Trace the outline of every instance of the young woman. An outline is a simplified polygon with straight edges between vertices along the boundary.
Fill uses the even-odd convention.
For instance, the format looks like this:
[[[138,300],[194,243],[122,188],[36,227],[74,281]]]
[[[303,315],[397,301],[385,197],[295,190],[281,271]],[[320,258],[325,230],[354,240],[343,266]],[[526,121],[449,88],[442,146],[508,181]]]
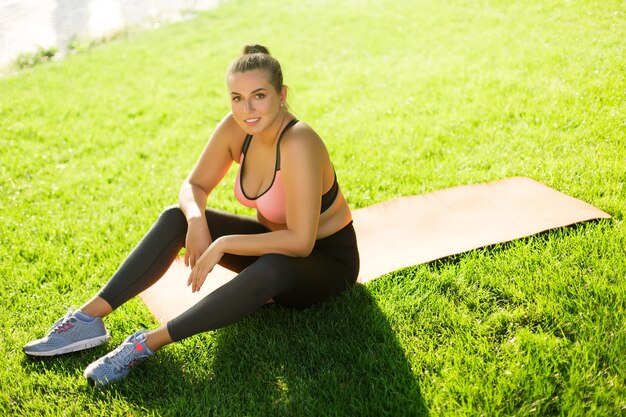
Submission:
[[[76,312],[70,311],[53,325],[48,335],[24,346],[25,354],[37,356],[52,356],[98,346],[110,338],[101,318],[150,286],[164,274],[181,249],[185,246],[185,263],[193,269],[187,283],[193,293],[198,291],[215,265],[219,264],[238,273],[236,277],[163,326],[153,331],[139,331],[129,337],[116,349],[88,366],[84,374],[92,386],[105,386],[127,376],[132,367],[167,344],[241,320],[271,300],[284,307],[305,308],[321,302],[347,288],[356,281],[359,269],[359,255],[350,210],[338,185],[334,169],[323,141],[310,126],[297,120],[286,108],[287,89],[284,85],[280,64],[263,45],[245,46],[242,56],[231,64],[227,72],[227,82],[232,110],[218,125],[191,173],[183,183],[179,195],[179,204],[165,209],[149,231],[102,289]],[[245,206],[257,208],[256,218],[235,215],[206,208],[209,195],[224,177],[233,161],[240,164],[234,188],[235,197]]]

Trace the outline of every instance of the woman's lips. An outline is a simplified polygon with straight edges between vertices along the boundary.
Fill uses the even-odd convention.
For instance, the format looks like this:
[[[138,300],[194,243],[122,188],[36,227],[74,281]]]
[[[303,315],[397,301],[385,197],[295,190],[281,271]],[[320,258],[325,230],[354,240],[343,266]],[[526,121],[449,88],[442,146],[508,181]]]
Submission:
[[[247,125],[252,126],[256,124],[260,119],[260,117],[256,117],[258,118],[254,118],[244,119],[244,121]]]

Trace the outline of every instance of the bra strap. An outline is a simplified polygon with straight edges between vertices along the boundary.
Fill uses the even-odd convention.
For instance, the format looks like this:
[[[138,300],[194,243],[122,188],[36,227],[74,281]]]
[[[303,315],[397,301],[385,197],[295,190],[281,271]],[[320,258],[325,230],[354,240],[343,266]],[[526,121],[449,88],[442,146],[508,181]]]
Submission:
[[[326,193],[322,195],[321,202],[321,208],[320,213],[324,212],[331,207],[337,197],[339,190],[339,186],[338,184],[336,172],[334,172],[334,180],[332,185],[330,189]]]
[[[289,129],[299,121],[298,119],[292,119],[285,127],[281,133],[277,142],[276,149],[276,164],[275,169],[276,171],[280,170],[280,143],[286,131]]]
[[[252,138],[252,135],[248,134],[247,134],[244,141],[242,148],[242,153],[245,157],[246,154]]]

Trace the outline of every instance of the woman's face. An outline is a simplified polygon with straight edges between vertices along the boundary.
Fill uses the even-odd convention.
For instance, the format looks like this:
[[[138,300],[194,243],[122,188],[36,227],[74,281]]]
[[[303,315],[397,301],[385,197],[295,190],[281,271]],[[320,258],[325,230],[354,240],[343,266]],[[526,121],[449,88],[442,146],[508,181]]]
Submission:
[[[284,102],[286,90],[284,87],[280,93],[270,84],[269,75],[265,70],[256,69],[251,71],[231,73],[227,78],[227,83],[230,94],[232,114],[237,122],[243,129],[246,133],[254,135],[262,132],[272,126],[282,112],[282,108],[281,104]]]

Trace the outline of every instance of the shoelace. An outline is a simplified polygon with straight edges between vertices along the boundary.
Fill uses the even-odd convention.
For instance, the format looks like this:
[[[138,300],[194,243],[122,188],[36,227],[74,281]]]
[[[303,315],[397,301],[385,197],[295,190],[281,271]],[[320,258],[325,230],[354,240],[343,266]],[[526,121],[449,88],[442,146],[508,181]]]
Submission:
[[[113,364],[114,368],[119,372],[126,368],[130,367],[134,360],[129,360],[129,357],[133,356],[136,337],[127,342],[123,343],[114,350],[108,356],[109,361]],[[123,352],[126,347],[130,347],[127,352]]]
[[[48,335],[50,335],[56,332],[60,328],[64,326],[68,322],[70,318],[74,313],[73,311],[74,307],[73,306],[68,309],[68,310],[64,316],[59,319],[53,324],[49,330]]]

